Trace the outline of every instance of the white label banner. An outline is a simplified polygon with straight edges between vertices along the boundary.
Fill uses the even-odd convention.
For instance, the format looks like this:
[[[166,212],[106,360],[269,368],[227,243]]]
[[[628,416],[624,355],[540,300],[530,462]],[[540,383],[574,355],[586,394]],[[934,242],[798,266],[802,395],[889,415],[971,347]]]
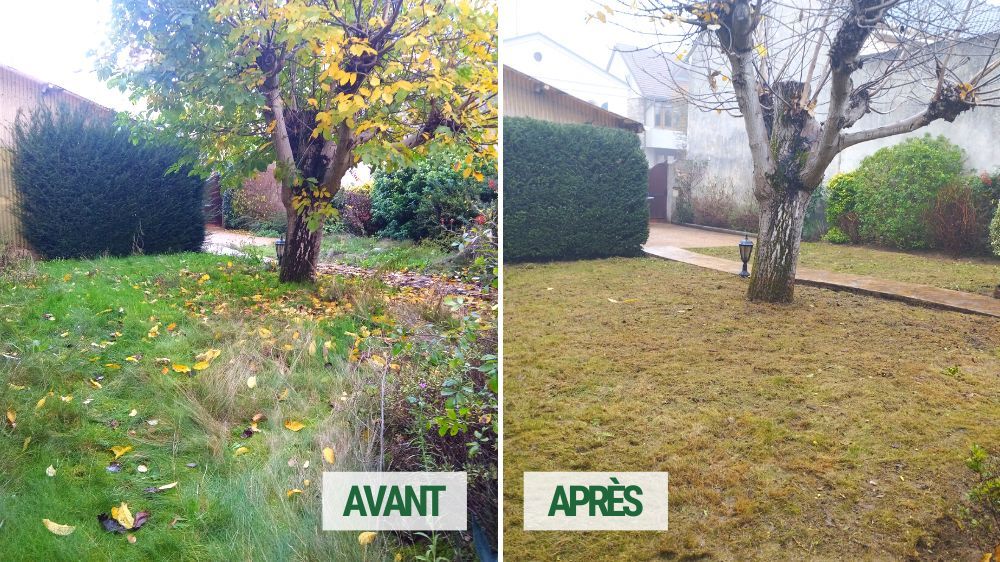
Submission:
[[[417,530],[433,531],[467,530],[467,477],[465,472],[324,472],[322,492],[322,530],[361,531]]]
[[[576,531],[603,530],[668,530],[668,472],[524,472],[524,529],[528,531],[555,530]]]

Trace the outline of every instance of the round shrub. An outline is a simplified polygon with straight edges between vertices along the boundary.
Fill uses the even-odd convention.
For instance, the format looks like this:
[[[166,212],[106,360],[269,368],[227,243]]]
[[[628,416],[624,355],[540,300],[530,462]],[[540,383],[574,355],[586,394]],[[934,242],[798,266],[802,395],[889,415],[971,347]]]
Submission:
[[[455,160],[445,155],[437,155],[426,159],[413,166],[389,173],[376,172],[371,191],[371,221],[379,235],[397,239],[421,240],[442,238],[459,231],[479,214],[479,208],[495,200],[496,192],[489,187],[490,181],[480,181],[455,170]]]
[[[902,249],[918,249],[932,247],[933,237],[928,218],[939,192],[944,186],[958,181],[962,175],[965,155],[963,150],[942,136],[934,137],[926,135],[921,138],[910,139],[896,145],[881,149],[864,159],[856,173],[860,180],[856,196],[856,209],[860,223],[860,234],[863,240]]]
[[[638,136],[625,130],[583,125],[552,123],[523,118],[505,118],[504,123],[504,159],[503,246],[505,261],[537,261],[638,255],[648,236],[648,163],[640,148]]]
[[[838,227],[835,226],[830,228],[822,238],[824,241],[835,244],[846,244],[851,241],[848,235],[847,235]]]
[[[20,197],[20,211],[24,234],[35,250],[49,258],[90,257],[105,254],[119,256],[140,252],[149,254],[200,250],[204,239],[203,180],[188,174],[186,169],[173,170],[184,152],[178,147],[150,142],[132,143],[129,129],[116,124],[112,118],[90,115],[63,107],[55,111],[44,108],[35,111],[31,116],[19,115],[13,128],[13,175]]]
[[[842,240],[836,243],[860,242],[858,215],[856,211],[857,195],[860,181],[857,173],[849,172],[834,175],[828,183],[827,188],[828,197],[825,211],[827,224],[837,228],[838,233],[833,235],[835,239]]]

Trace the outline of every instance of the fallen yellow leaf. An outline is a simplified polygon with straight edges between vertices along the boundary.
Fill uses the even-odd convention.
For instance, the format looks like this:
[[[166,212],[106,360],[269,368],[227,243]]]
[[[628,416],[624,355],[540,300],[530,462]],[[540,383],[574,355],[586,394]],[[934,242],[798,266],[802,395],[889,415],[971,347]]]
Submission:
[[[208,368],[210,364],[206,361],[198,361],[193,365],[193,369],[198,371],[203,370]]]
[[[234,456],[239,456],[245,454],[249,452],[249,448],[248,448],[244,446],[237,448],[234,452]]]
[[[176,323],[171,323],[166,326],[167,331],[170,332],[174,331],[177,325]]]
[[[40,410],[44,405],[47,397],[43,397],[37,401],[35,408],[35,410]]]
[[[366,546],[370,544],[376,539],[377,533],[368,531],[370,532],[363,532],[359,534],[358,539],[359,545]]]
[[[266,328],[259,328],[258,331],[259,335],[263,338],[267,338],[271,336],[272,332],[268,329]]]
[[[285,420],[284,427],[294,432],[298,432],[306,426],[300,422],[292,420]]]
[[[221,354],[221,350],[215,349],[210,349],[196,356],[196,360],[200,362],[211,362]]]
[[[6,417],[11,426],[17,425],[16,424],[16,416],[17,416],[16,412],[12,409],[8,409],[6,413]]]
[[[74,526],[65,525],[56,523],[48,519],[42,519],[44,526],[51,532],[56,535],[65,536],[74,532],[76,527]]]
[[[256,387],[257,385],[257,380],[256,376],[250,376],[246,381],[246,385],[251,389]]]
[[[171,489],[177,486],[178,482],[177,483],[176,481],[171,483],[160,486],[157,488],[161,491]]]
[[[172,367],[173,370],[178,373],[188,373],[192,370],[187,365],[181,364],[173,364]]]
[[[315,340],[311,340],[308,346],[308,354],[311,356],[315,356],[317,348],[317,346]]]
[[[331,447],[327,447],[323,449],[323,456],[325,460],[328,464],[334,464],[335,460],[335,456],[334,451]]]
[[[117,507],[112,507],[111,512],[112,517],[120,523],[126,529],[132,529],[135,523],[134,518],[125,502],[123,502]]]
[[[123,455],[132,450],[132,446],[115,446],[108,449],[114,453],[114,458],[115,460],[119,458]]]
[[[304,492],[300,489],[291,489],[286,492],[286,497],[290,497],[296,494],[300,494]]]
[[[46,470],[46,474],[50,477],[54,477],[56,473],[56,469],[51,465],[49,465]]]

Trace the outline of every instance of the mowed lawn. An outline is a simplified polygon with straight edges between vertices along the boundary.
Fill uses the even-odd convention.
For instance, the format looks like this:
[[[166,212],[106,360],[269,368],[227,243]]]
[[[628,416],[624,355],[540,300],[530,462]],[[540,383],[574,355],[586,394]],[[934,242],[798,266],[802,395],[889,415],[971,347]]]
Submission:
[[[742,300],[746,282],[737,277],[666,261],[638,258],[508,266],[504,272],[505,555],[508,560],[638,560],[661,559],[795,560],[978,559],[987,548],[957,526],[972,474],[963,464],[973,443],[996,450],[1000,443],[1000,320],[922,308],[846,293],[798,286],[794,305],[753,305]],[[670,472],[670,530],[666,532],[524,532],[522,528],[522,473],[526,471],[637,471]]]
[[[1000,283],[1000,258],[979,257],[957,258],[934,252],[905,252],[877,249],[863,246],[837,245],[824,242],[805,243],[801,244],[800,266],[828,271],[869,276],[890,280],[929,285],[942,288],[986,295],[993,295],[995,289]],[[717,248],[694,248],[692,251],[738,261],[739,257],[735,248]]]
[[[351,560],[392,558],[379,540],[364,553],[355,533],[325,533],[320,530],[320,486],[323,470],[358,469],[362,451],[372,444],[353,427],[357,366],[349,361],[358,334],[383,327],[390,293],[383,289],[366,309],[346,297],[349,291],[324,289],[336,280],[325,279],[316,287],[278,284],[276,271],[257,261],[200,254],[46,262],[0,275],[0,466],[0,558],[7,560]],[[124,502],[132,513],[149,512],[148,522],[129,537],[103,530],[97,516]],[[63,537],[46,530],[43,518],[76,529]],[[334,465],[323,452],[332,450]]]

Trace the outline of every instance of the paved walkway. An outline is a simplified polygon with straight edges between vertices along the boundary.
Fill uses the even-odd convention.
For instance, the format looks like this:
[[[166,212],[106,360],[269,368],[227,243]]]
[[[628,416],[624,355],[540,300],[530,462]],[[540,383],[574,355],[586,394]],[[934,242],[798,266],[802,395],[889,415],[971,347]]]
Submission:
[[[735,253],[737,243],[742,240],[743,236],[677,225],[668,223],[652,222],[650,226],[650,231],[646,246],[671,246],[679,248],[691,248],[732,246]]]
[[[871,277],[804,268],[797,268],[796,283],[840,290],[846,290],[915,304],[996,317],[1000,318],[1000,300],[986,296],[910,283],[891,281]],[[652,234],[654,229],[651,224],[651,238],[644,247],[646,254],[715,270],[739,274],[742,263],[696,253],[668,243],[677,240],[688,247],[703,247],[732,244],[736,255],[735,245],[740,238],[734,236],[725,244],[717,244],[722,240],[714,237],[728,235],[673,225],[656,225],[658,236],[654,241]],[[668,237],[672,231],[677,238]],[[705,243],[710,239],[716,242]]]
[[[207,226],[203,248],[206,252],[224,255],[243,255],[242,248],[246,246],[255,246],[270,247],[271,251],[268,255],[273,256],[275,238],[261,237],[243,232],[226,230],[215,226]]]

